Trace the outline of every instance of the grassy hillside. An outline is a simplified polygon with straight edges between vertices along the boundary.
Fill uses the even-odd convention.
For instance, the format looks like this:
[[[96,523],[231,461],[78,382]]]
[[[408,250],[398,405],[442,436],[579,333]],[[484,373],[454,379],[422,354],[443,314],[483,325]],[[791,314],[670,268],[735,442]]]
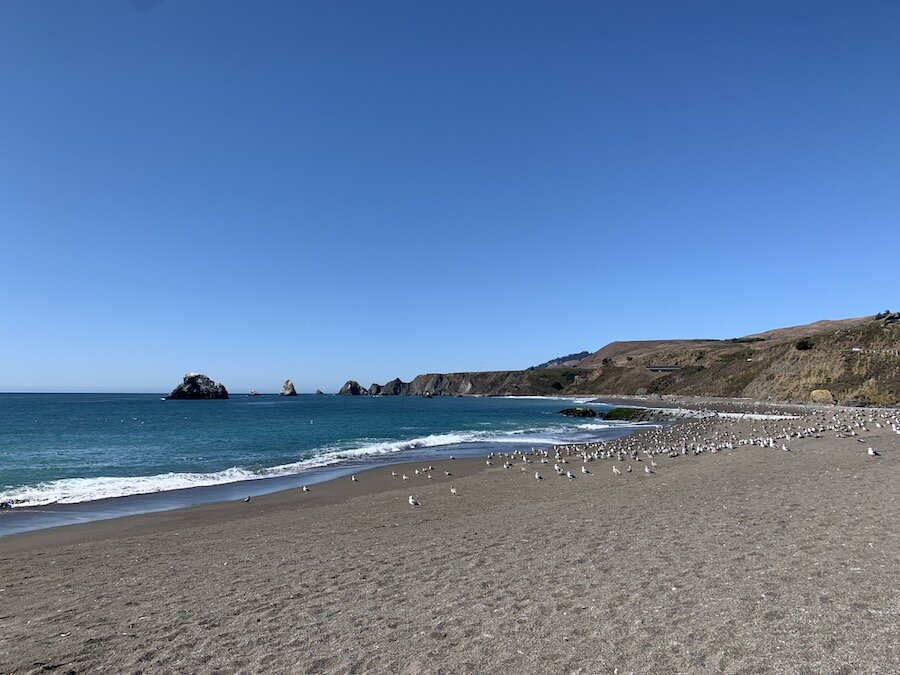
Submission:
[[[480,372],[418,375],[403,393],[445,395],[540,395],[618,394],[622,395],[667,394],[732,397],[807,402],[813,400],[869,405],[900,405],[900,313],[885,313],[870,317],[833,321],[822,321],[729,340],[667,340],[612,343],[583,359],[565,363],[567,367],[552,367],[513,371]]]

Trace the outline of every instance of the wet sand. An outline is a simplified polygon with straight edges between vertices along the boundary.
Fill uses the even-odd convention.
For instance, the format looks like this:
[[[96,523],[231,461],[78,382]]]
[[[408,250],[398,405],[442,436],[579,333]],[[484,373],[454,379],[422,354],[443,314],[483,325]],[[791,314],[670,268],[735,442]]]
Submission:
[[[478,459],[433,462],[432,481],[412,474],[413,466],[379,468],[349,479],[253,499],[35,532],[0,540],[0,672],[203,673],[263,672],[518,673],[900,673],[900,437],[889,426],[899,420],[897,411],[803,409],[804,416],[796,420],[701,419],[603,444],[601,450],[621,450],[626,458],[588,461],[562,452],[576,478],[557,477],[552,465],[513,458],[510,470]],[[775,448],[739,444],[772,438]],[[391,476],[391,470],[411,476],[407,483]],[[422,503],[417,509],[406,503],[411,493]],[[875,459],[865,453],[870,445],[882,453]]]

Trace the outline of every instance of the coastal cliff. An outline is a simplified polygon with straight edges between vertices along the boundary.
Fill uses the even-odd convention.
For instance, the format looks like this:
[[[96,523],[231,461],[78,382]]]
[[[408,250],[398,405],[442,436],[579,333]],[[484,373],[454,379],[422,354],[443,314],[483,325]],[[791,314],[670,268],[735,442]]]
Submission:
[[[834,402],[849,405],[900,405],[900,313],[886,311],[873,316],[835,321],[824,321],[725,340],[667,340],[612,343],[581,359],[579,353],[547,363],[567,363],[565,367],[543,365],[525,370],[418,374],[409,384],[397,379],[365,390],[355,383],[359,391],[376,395],[450,396],[465,395],[499,396],[508,395],[678,395],[709,396],[795,402]],[[350,393],[347,383],[340,393]]]

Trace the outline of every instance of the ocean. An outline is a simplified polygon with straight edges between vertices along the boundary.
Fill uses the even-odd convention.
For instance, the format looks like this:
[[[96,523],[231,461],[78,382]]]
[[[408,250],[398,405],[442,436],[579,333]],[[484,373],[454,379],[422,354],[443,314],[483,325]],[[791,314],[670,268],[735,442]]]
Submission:
[[[447,397],[350,397],[306,394],[295,397],[234,395],[223,401],[164,401],[159,394],[0,394],[0,504],[0,536],[51,526],[239,498],[315,483],[381,464],[522,450],[562,443],[615,438],[634,432],[635,425],[565,417],[558,412],[574,402],[601,410],[609,407],[571,399]]]

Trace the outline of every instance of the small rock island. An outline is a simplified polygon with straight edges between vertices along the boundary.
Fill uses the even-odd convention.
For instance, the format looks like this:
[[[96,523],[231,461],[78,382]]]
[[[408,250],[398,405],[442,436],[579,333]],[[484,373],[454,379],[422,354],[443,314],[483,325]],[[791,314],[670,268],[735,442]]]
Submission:
[[[280,395],[281,396],[296,396],[298,395],[295,389],[293,382],[289,379],[284,382]]]
[[[206,375],[199,373],[188,373],[184,375],[183,382],[179,385],[165,398],[169,400],[212,399],[228,399],[229,395],[224,385],[213,381]]]

